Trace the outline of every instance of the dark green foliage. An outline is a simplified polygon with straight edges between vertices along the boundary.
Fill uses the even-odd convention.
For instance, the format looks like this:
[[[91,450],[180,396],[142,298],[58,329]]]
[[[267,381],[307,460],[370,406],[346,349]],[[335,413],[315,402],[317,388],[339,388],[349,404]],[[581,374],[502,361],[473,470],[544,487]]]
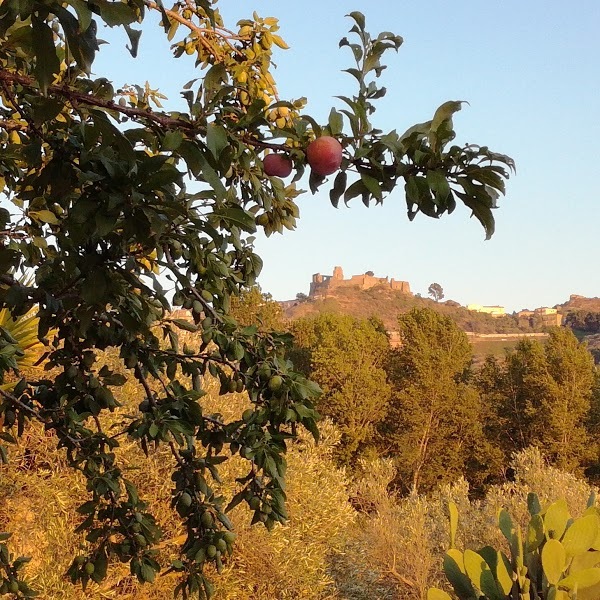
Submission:
[[[478,376],[479,387],[486,404],[490,406],[494,415],[487,428],[487,433],[503,450],[507,459],[514,452],[535,444],[559,467],[568,470],[576,470],[596,460],[597,447],[585,426],[591,417],[591,403],[595,378],[593,361],[585,345],[578,342],[571,330],[555,328],[551,330],[549,340],[544,344],[536,340],[522,339],[513,351],[508,352],[504,361],[488,357]]]
[[[339,458],[348,464],[359,449],[373,442],[374,428],[385,416],[390,395],[390,389],[384,367],[389,349],[389,342],[381,323],[375,320],[360,320],[347,316],[325,314],[317,317],[297,320],[291,325],[295,340],[295,347],[292,356],[294,363],[306,372],[324,391],[317,404],[320,413],[331,418],[340,428],[342,435]]]
[[[569,327],[575,330],[591,334],[600,333],[600,312],[579,310],[574,310],[567,313],[564,324]]]
[[[493,469],[496,457],[494,450],[484,437],[482,426],[485,414],[477,391],[470,383],[472,349],[466,336],[451,319],[428,309],[415,309],[399,317],[398,323],[403,345],[392,353],[388,366],[388,372],[393,391],[387,418],[380,426],[381,444],[386,453],[395,457],[399,476],[399,485],[405,490],[428,490],[441,482],[451,481],[463,474],[476,486],[481,484]]]

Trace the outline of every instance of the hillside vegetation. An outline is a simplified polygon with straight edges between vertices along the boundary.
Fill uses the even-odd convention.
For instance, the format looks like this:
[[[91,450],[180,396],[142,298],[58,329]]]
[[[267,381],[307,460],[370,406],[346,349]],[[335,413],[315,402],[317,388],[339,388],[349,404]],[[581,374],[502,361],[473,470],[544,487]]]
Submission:
[[[494,524],[499,507],[507,508],[518,523],[527,522],[527,493],[537,492],[544,506],[563,496],[573,514],[580,515],[593,488],[584,481],[550,466],[537,449],[529,448],[515,455],[510,466],[515,472],[514,481],[491,486],[480,500],[472,500],[468,483],[460,477],[428,494],[413,494],[404,498],[390,490],[390,484],[397,479],[397,468],[391,460],[374,457],[357,460],[354,477],[334,460],[341,437],[337,426],[328,420],[320,423],[322,439],[318,445],[306,434],[290,446],[288,454],[288,524],[276,526],[270,533],[259,525],[249,526],[247,511],[238,506],[231,514],[237,536],[235,554],[225,560],[221,574],[209,571],[216,585],[215,600],[425,600],[430,586],[447,587],[442,570],[443,555],[448,546],[448,502],[455,502],[461,512],[457,540],[466,547],[480,547],[486,544],[502,547],[503,541]],[[56,600],[81,600],[88,598],[131,600],[158,600],[172,596],[174,574],[159,577],[153,586],[139,584],[127,565],[115,563],[101,584],[91,583],[86,590],[71,585],[64,576],[73,554],[85,553],[89,546],[84,533],[73,531],[85,518],[73,512],[85,494],[85,479],[68,468],[62,452],[56,452],[56,437],[35,426],[23,444],[14,450],[10,464],[0,466],[0,530],[13,531],[12,548],[33,558],[24,568],[32,586],[40,592],[40,598]],[[119,458],[137,485],[142,499],[151,503],[164,536],[157,548],[156,561],[166,565],[177,556],[177,545],[184,532],[171,510],[170,455],[162,449],[150,452],[150,469],[140,469],[145,460],[135,442],[125,441],[119,450]],[[216,382],[205,399],[207,414],[235,415],[249,405],[245,394],[219,395]],[[136,383],[130,380],[123,388],[120,398],[124,405],[109,418],[114,424],[136,405],[140,394]],[[223,474],[228,482],[244,473],[242,459],[233,459]],[[229,500],[240,486],[214,483],[217,490]]]
[[[331,296],[324,299],[311,299],[300,301],[285,310],[286,318],[291,319],[324,313],[347,314],[357,318],[368,318],[374,315],[381,320],[387,330],[396,330],[398,316],[415,308],[430,308],[453,319],[462,330],[477,333],[518,333],[536,331],[530,328],[520,328],[516,319],[509,315],[503,317],[495,318],[487,314],[470,311],[453,301],[437,302],[426,298],[408,295],[384,286],[377,286],[363,291],[357,287],[347,287],[333,288]]]

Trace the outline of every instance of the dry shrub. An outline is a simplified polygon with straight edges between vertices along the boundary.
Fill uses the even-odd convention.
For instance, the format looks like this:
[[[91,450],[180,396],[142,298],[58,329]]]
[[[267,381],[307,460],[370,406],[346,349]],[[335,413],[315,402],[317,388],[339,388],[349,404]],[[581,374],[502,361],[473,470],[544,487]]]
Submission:
[[[457,543],[460,547],[476,549],[489,545],[509,551],[497,524],[498,511],[504,507],[523,528],[528,523],[527,496],[529,492],[537,493],[543,507],[561,497],[565,498],[573,515],[579,515],[584,510],[592,489],[588,484],[572,475],[549,466],[537,448],[529,448],[513,456],[512,466],[516,472],[516,482],[491,487],[483,500],[470,500],[467,482],[462,479],[451,485],[444,486],[428,496],[413,495],[398,499],[388,492],[388,484],[395,474],[390,463],[380,461],[363,465],[364,476],[356,484],[354,493],[360,500],[360,526],[354,538],[354,545],[362,550],[364,559],[360,568],[356,569],[357,580],[364,584],[376,571],[381,582],[394,587],[396,591],[372,597],[402,600],[425,600],[428,587],[443,586],[445,580],[441,569],[442,557],[449,545],[448,518],[448,501],[455,502],[459,510],[459,523]]]

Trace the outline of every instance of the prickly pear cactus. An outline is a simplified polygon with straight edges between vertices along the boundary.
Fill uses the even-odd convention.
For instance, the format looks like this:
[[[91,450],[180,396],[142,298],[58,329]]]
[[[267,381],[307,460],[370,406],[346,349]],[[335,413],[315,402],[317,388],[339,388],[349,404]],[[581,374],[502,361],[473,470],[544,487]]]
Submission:
[[[558,500],[543,510],[536,495],[531,493],[528,498],[528,506],[531,517],[524,536],[519,526],[515,524],[506,510],[500,510],[498,522],[499,527],[509,544],[511,558],[489,546],[476,551],[468,549],[461,551],[455,547],[458,516],[457,508],[453,503],[449,506],[450,520],[450,548],[444,557],[443,569],[456,597],[460,600],[600,600],[600,510],[596,505],[595,495],[591,496],[586,510],[583,515],[575,519],[570,516],[565,499]],[[427,600],[453,600],[452,596],[443,590],[432,588],[428,590]]]

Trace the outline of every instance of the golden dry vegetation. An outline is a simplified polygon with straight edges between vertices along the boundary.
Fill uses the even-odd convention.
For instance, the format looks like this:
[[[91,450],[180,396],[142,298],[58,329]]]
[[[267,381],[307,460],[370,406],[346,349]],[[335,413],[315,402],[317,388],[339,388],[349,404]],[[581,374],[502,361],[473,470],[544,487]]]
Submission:
[[[400,498],[388,491],[395,472],[391,463],[375,457],[361,461],[353,479],[334,462],[333,451],[340,438],[334,424],[324,420],[321,424],[322,441],[316,445],[307,434],[288,448],[288,486],[289,522],[269,533],[261,526],[249,526],[249,514],[239,505],[232,514],[238,536],[235,553],[220,576],[215,573],[218,600],[374,600],[423,600],[430,585],[444,586],[440,560],[448,544],[447,509],[449,499],[458,505],[461,517],[458,533],[462,546],[476,548],[489,544],[502,548],[503,542],[495,524],[498,509],[505,506],[519,521],[526,522],[526,493],[536,491],[544,504],[565,495],[573,515],[582,512],[591,487],[571,475],[547,466],[539,452],[531,448],[514,457],[515,482],[490,487],[484,500],[470,500],[468,485],[463,479],[426,496],[416,495]],[[26,570],[33,586],[41,592],[41,597],[56,600],[80,600],[84,598],[135,600],[156,600],[171,597],[175,582],[174,575],[161,576],[153,586],[141,586],[130,574],[126,565],[112,564],[107,580],[100,586],[91,586],[85,591],[71,585],[64,575],[73,556],[86,548],[82,535],[73,533],[79,519],[74,509],[87,498],[83,480],[68,470],[61,452],[56,450],[53,437],[34,424],[12,452],[10,465],[0,467],[0,530],[13,532],[11,550],[33,557]],[[174,558],[181,531],[176,514],[171,509],[170,454],[160,449],[146,458],[134,442],[122,438],[118,456],[130,479],[139,486],[141,496],[149,503],[165,534],[159,546],[160,563],[166,565]],[[221,413],[226,419],[240,414],[248,405],[244,394],[217,395],[216,386],[209,386],[211,393],[205,397],[206,413]],[[121,390],[122,407],[106,419],[115,424],[140,401],[136,382],[129,381]],[[222,492],[228,498],[235,493],[234,477],[242,475],[242,461],[235,458],[224,465]]]

